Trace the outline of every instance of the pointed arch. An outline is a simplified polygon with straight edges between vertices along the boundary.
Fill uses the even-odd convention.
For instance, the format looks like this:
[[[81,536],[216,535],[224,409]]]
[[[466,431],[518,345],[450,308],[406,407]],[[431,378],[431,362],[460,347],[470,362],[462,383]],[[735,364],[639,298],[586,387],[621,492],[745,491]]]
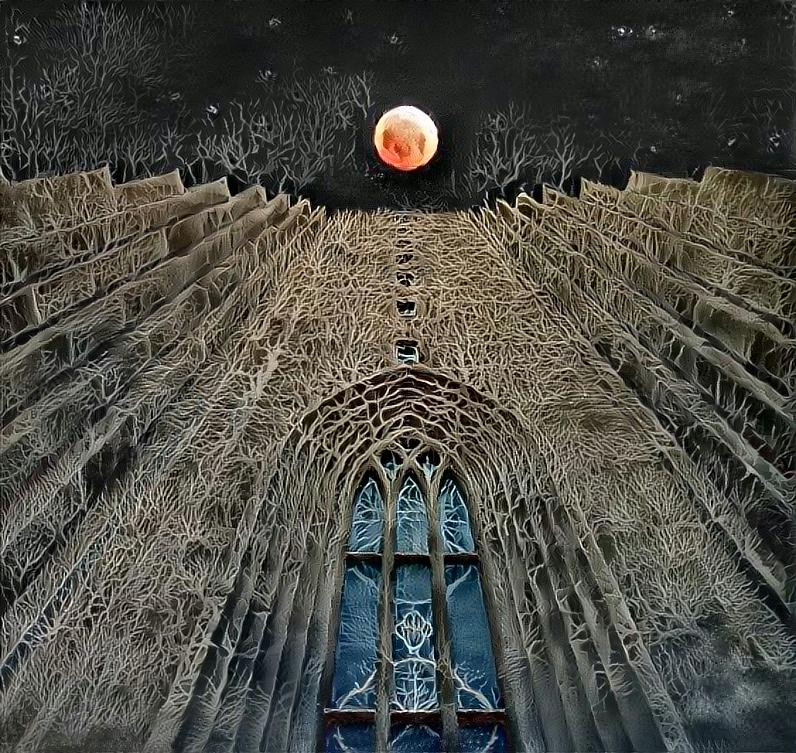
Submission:
[[[355,496],[351,529],[348,545],[350,550],[364,552],[381,552],[384,524],[384,495],[377,475],[374,471],[370,470],[365,473]]]
[[[234,656],[231,662],[213,648],[202,673],[224,688],[222,696],[245,699],[240,736],[308,753],[324,733],[324,702],[332,696],[336,643],[346,565],[345,553],[353,516],[353,496],[367,468],[377,475],[388,498],[411,465],[417,486],[430,495],[432,509],[444,474],[450,471],[468,502],[469,522],[483,580],[477,582],[462,569],[446,574],[443,561],[431,578],[444,591],[482,595],[504,700],[510,737],[567,750],[582,748],[600,749],[601,741],[615,741],[620,750],[641,739],[660,741],[668,702],[642,641],[630,637],[635,630],[625,604],[615,601],[616,584],[594,541],[583,540],[581,520],[559,503],[530,430],[510,409],[449,376],[417,366],[387,370],[350,386],[309,408],[286,440],[259,516],[263,538],[251,540],[250,571],[240,574],[240,589],[230,603],[230,614],[247,614],[241,629],[219,633],[219,645],[230,643]],[[464,703],[482,703],[483,688],[436,674],[435,684]],[[445,621],[436,619],[434,657],[454,661]],[[382,572],[380,618],[400,622],[383,596],[392,585]],[[377,750],[386,751],[399,729],[374,729]],[[440,739],[450,741],[453,709],[442,709]],[[429,516],[429,537],[443,537],[436,511]],[[425,470],[421,459],[426,451],[437,453],[442,462]],[[382,554],[392,557],[393,537],[385,525]],[[632,700],[621,696],[629,683],[638,689]],[[466,562],[471,553],[451,551],[450,556]],[[464,669],[472,659],[460,652],[457,660]],[[590,665],[607,679],[596,685]],[[206,701],[197,694],[191,705],[204,709]],[[381,638],[379,656],[393,653]],[[237,668],[243,664],[252,667],[242,676]]]

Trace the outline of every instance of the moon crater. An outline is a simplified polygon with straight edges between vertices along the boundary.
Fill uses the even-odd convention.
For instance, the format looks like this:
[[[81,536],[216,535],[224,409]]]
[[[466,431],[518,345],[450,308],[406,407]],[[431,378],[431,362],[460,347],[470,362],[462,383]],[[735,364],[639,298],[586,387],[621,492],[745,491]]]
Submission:
[[[379,158],[389,166],[402,171],[414,170],[428,163],[437,151],[438,141],[437,127],[429,115],[415,106],[403,105],[386,111],[377,122],[374,134],[374,143]]]

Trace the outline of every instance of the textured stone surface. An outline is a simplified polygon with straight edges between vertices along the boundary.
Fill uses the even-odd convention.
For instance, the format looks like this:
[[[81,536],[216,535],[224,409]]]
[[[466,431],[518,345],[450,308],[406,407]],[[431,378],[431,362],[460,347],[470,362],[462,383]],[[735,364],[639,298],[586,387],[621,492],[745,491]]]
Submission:
[[[176,173],[114,188],[100,172],[4,188],[5,224],[0,231],[0,410],[0,751],[315,750],[327,684],[329,639],[354,486],[367,459],[400,437],[413,437],[456,458],[470,492],[490,605],[498,616],[499,668],[516,750],[786,750],[796,738],[796,638],[794,634],[794,182],[716,168],[699,183],[636,174],[624,192],[587,182],[579,200],[546,189],[543,204],[526,195],[477,212],[328,212],[254,187],[231,198],[223,181],[185,191]],[[417,340],[422,363],[399,365],[396,342]],[[416,301],[416,317],[399,316],[398,300]]]

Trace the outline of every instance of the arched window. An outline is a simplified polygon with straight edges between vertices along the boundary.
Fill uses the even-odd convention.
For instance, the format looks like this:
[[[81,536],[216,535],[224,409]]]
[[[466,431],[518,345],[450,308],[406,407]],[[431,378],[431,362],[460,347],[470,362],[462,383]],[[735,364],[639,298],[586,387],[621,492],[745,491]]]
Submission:
[[[406,454],[399,446],[381,456],[379,467],[369,468],[355,491],[351,532],[347,546],[331,689],[324,714],[324,745],[327,753],[426,753],[458,750],[462,753],[501,753],[507,750],[504,703],[498,682],[476,548],[462,485],[434,452],[410,445]]]

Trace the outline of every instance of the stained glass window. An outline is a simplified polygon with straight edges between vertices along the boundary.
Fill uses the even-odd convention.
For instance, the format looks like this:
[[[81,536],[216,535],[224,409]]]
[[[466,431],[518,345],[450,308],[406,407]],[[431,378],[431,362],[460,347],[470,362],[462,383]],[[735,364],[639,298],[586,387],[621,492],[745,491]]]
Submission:
[[[499,685],[479,560],[465,490],[443,456],[405,435],[364,474],[354,496],[339,611],[334,665],[329,701],[325,711],[325,750],[329,753],[429,753],[442,750],[464,753],[504,753],[509,749],[502,695]],[[443,733],[441,708],[455,708],[457,727]],[[379,740],[376,729],[390,730],[384,740]],[[453,677],[453,683],[440,683],[439,677]]]
[[[332,704],[335,708],[375,708],[376,698],[375,682],[376,678],[376,661],[379,632],[378,606],[381,583],[380,567],[357,561],[347,563],[344,581],[336,655],[336,670],[333,683]]]
[[[440,465],[440,460],[439,456],[435,451],[430,450],[418,456],[418,464],[428,479],[430,480],[436,470]]]
[[[430,567],[420,564],[406,564],[396,566],[394,607],[395,617],[393,636],[394,690],[392,701],[393,708],[408,711],[435,708],[438,704],[436,686],[436,665],[434,652],[431,578]]]
[[[464,726],[459,732],[460,753],[506,753],[508,746],[504,726],[497,724],[486,725]]]
[[[390,743],[390,753],[441,753],[443,749],[439,730],[434,726],[414,724],[410,725],[400,725],[393,728]]]
[[[401,463],[399,456],[393,451],[384,451],[381,456],[381,463],[388,478],[390,480],[394,479],[398,468],[400,467]]]
[[[411,475],[406,477],[397,499],[396,518],[396,552],[403,553],[428,553],[428,524],[426,503],[417,481]]]
[[[326,733],[326,753],[372,753],[376,750],[375,733],[375,727],[371,724],[354,723],[356,724],[336,724],[329,727]]]
[[[490,634],[477,564],[445,564],[446,597],[450,627],[451,649],[451,659],[456,695],[457,709],[495,709],[501,707],[501,701],[490,640]]]
[[[470,528],[467,510],[461,490],[453,478],[449,475],[444,478],[439,495],[439,500],[441,527],[444,548],[444,552],[474,552],[474,544]]]
[[[367,476],[356,497],[351,532],[348,545],[350,551],[369,552],[377,552],[381,550],[384,508],[383,499],[377,481],[373,475]]]

